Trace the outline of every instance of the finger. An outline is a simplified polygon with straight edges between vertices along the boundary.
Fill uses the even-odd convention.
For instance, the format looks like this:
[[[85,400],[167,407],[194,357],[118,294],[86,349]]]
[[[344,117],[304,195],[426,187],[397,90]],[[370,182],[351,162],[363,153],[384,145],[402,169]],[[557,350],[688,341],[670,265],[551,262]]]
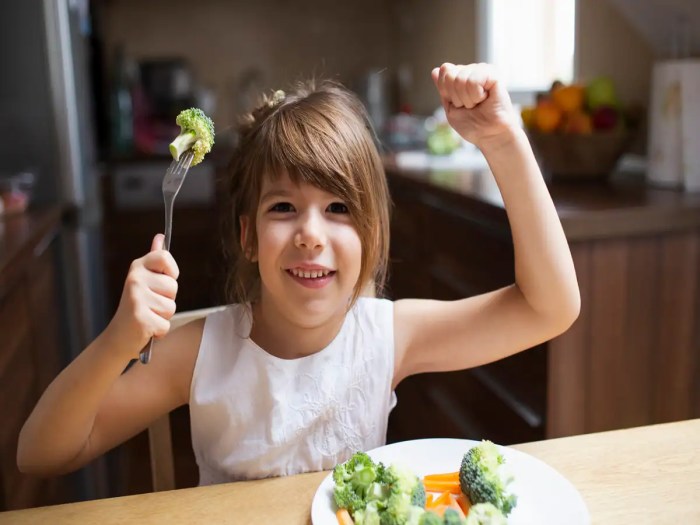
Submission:
[[[440,66],[439,70],[438,79],[438,89],[442,98],[449,100],[449,92],[446,85],[446,76],[452,64],[448,63],[445,63]]]
[[[465,67],[466,68],[461,68],[456,77],[455,82],[455,90],[464,107],[471,109],[474,105],[469,93],[469,88],[468,88],[470,77],[470,69]]]
[[[159,233],[154,236],[151,246],[150,251],[154,251],[163,249],[164,243],[164,235]]]
[[[436,67],[431,71],[431,75],[432,79],[440,97],[441,103],[446,113],[449,108],[449,102],[443,95],[440,86],[440,73],[441,67]]]
[[[472,69],[467,85],[467,91],[469,98],[473,104],[472,108],[477,105],[487,98],[487,87],[490,77],[488,68],[481,64]]]
[[[173,316],[176,311],[176,302],[173,300],[158,294],[154,293],[151,291],[148,296],[148,305],[151,311],[161,318],[168,320]]]
[[[179,276],[179,269],[172,255],[167,251],[163,250],[159,250],[148,253],[143,259],[143,263],[145,268],[153,272],[165,274],[176,280]]]
[[[151,271],[147,278],[146,284],[148,288],[157,294],[173,300],[176,298],[178,287],[177,281],[173,278],[164,274],[158,274]]]
[[[452,64],[446,63],[448,64],[443,64],[442,70],[445,70],[442,74],[442,81],[444,95],[452,106],[459,108],[463,106],[463,105],[456,92],[455,79],[458,68]]]
[[[459,88],[458,81],[458,75],[466,68],[463,66],[453,66],[446,75],[447,84],[451,102],[454,107],[459,108],[465,107]]]
[[[154,316],[154,326],[153,337],[157,339],[161,339],[167,335],[170,329],[170,321],[160,316]]]

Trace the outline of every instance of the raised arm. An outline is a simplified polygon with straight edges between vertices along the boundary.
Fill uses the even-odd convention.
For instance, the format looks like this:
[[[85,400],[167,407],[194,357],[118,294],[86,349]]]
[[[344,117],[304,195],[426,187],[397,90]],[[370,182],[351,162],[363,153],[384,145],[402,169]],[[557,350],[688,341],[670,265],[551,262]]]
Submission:
[[[189,384],[202,330],[202,322],[186,325],[158,342],[151,363],[145,366],[138,364],[123,373],[130,360],[135,358],[151,336],[162,337],[168,332],[170,319],[175,310],[177,267],[171,255],[161,249],[163,237],[155,238],[151,253],[132,263],[117,312],[104,332],[83,351],[49,386],[21,430],[17,455],[18,466],[21,471],[41,475],[56,475],[74,470],[139,432],[160,416],[188,401]]]
[[[422,372],[464,369],[494,361],[541,343],[565,331],[577,317],[580,309],[580,297],[573,262],[561,224],[526,136],[519,125],[508,94],[491,66],[484,64],[461,66],[444,64],[431,72],[450,124],[463,137],[477,146],[485,156],[499,186],[511,228],[515,254],[515,284],[502,289],[458,301],[406,300],[397,301],[395,306],[396,352],[395,384],[409,375]]]

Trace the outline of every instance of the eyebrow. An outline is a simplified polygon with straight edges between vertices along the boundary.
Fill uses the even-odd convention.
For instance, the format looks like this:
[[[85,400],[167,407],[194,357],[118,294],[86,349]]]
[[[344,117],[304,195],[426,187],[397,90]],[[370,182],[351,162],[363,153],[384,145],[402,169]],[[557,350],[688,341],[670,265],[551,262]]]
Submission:
[[[291,196],[291,192],[287,190],[281,189],[273,189],[269,190],[262,195],[260,201],[262,202],[268,200],[272,198],[283,197],[287,197]]]

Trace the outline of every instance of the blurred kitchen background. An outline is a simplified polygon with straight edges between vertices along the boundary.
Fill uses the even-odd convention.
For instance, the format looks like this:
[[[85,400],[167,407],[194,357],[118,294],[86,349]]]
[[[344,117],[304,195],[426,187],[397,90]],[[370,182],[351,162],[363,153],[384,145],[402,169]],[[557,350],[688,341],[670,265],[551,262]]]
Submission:
[[[176,202],[172,248],[181,270],[177,307],[182,311],[222,304],[222,261],[218,241],[219,187],[236,140],[233,124],[262,91],[284,89],[296,80],[316,76],[339,80],[363,97],[379,135],[394,201],[391,272],[387,296],[449,299],[476,294],[513,282],[513,256],[509,229],[495,182],[478,150],[454,137],[445,126],[429,71],[443,62],[493,61],[501,68],[535,149],[572,246],[584,302],[581,317],[566,335],[497,364],[458,373],[412,377],[399,387],[399,404],[390,421],[389,441],[427,437],[487,438],[505,444],[700,416],[700,65],[700,8],[695,0],[375,0],[339,1],[239,0],[22,0],[1,4],[0,156],[0,510],[149,491],[151,487],[147,438],[145,432],[75,474],[46,481],[22,475],[15,468],[16,434],[49,381],[102,330],[116,309],[129,262],[147,252],[152,236],[163,229],[162,178],[169,163],[166,146],[178,132],[173,119],[182,108],[198,105],[215,119],[217,143],[205,162],[191,171]],[[172,414],[177,486],[197,484],[196,469],[190,449],[187,409]]]

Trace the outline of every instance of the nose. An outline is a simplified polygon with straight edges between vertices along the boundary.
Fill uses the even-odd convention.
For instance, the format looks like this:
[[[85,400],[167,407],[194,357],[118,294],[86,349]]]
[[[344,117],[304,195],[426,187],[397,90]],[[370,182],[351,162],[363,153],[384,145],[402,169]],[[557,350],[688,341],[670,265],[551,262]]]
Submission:
[[[322,248],[326,242],[326,236],[323,218],[315,211],[311,210],[300,215],[298,229],[295,235],[294,241],[296,247],[312,250]]]

